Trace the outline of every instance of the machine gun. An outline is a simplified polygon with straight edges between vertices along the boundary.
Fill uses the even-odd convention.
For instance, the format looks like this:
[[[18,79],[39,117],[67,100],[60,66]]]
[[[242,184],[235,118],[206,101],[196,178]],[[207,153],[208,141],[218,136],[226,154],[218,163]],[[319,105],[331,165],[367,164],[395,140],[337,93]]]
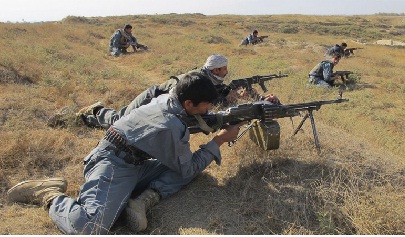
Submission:
[[[340,76],[341,80],[344,82],[346,82],[348,80],[348,76],[351,74],[353,74],[353,72],[351,71],[335,71],[333,74],[333,76],[337,76],[336,75]]]
[[[275,74],[260,76],[259,75],[246,78],[236,79],[233,80],[227,85],[224,84],[217,86],[217,90],[220,95],[224,97],[228,95],[231,90],[234,90],[240,87],[245,88],[247,92],[251,95],[254,95],[252,85],[255,84],[259,84],[264,93],[268,91],[264,83],[264,82],[269,81],[275,78],[289,77],[288,76],[288,74],[282,74],[279,71],[279,75]]]
[[[248,121],[250,123],[237,139],[227,145],[232,146],[238,140],[250,129],[250,139],[260,146],[263,150],[271,150],[279,148],[280,136],[280,127],[278,122],[274,119],[297,116],[302,112],[306,112],[298,127],[294,130],[293,137],[300,130],[307,118],[310,118],[316,147],[319,154],[320,150],[320,146],[313,115],[313,110],[319,110],[322,105],[340,103],[348,101],[348,99],[339,98],[335,100],[317,101],[305,103],[281,105],[278,105],[265,101],[239,105],[235,107],[231,107],[224,111],[220,111],[216,113],[212,114],[189,116],[185,116],[179,115],[179,118],[186,123],[191,134],[201,132],[208,134],[216,131],[224,127],[228,124],[236,124],[243,121]]]
[[[351,55],[354,55],[354,50],[362,49],[364,48],[346,48],[344,51],[344,56],[347,57]]]

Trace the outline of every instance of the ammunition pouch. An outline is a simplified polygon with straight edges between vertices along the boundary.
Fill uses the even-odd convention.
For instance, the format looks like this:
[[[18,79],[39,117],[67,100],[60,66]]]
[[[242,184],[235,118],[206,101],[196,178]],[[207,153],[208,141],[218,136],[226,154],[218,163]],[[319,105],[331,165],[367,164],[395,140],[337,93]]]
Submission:
[[[110,143],[111,144],[106,147],[106,150],[111,150],[115,152],[116,156],[121,157],[128,163],[131,164],[138,165],[142,164],[145,160],[152,159],[153,157],[147,153],[133,146],[126,144],[126,140],[119,135],[116,131],[114,131],[112,127],[110,127],[102,141],[102,142],[106,141]],[[124,152],[123,155],[120,153]]]
[[[251,140],[265,150],[274,150],[279,148],[280,142],[280,127],[277,121],[273,120],[269,121],[271,122],[256,121],[253,123],[257,123],[249,130],[249,136]]]

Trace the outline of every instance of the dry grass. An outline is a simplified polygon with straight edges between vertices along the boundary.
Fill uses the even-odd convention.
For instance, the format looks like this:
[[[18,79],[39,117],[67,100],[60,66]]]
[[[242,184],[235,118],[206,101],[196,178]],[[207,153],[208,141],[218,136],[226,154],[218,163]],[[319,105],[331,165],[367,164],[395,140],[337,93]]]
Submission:
[[[289,119],[280,119],[282,137],[279,150],[264,152],[245,137],[232,148],[222,147],[223,163],[220,167],[213,164],[191,184],[175,195],[163,201],[152,210],[148,229],[143,234],[395,234],[405,234],[405,160],[404,136],[405,128],[404,99],[405,89],[405,49],[372,44],[378,39],[389,39],[405,41],[403,18],[388,16],[301,16],[291,15],[269,16],[205,16],[200,14],[182,15],[164,15],[97,18],[69,17],[60,22],[32,24],[0,24],[0,123],[0,234],[60,234],[45,212],[41,208],[10,203],[6,198],[6,191],[17,182],[27,179],[61,176],[67,178],[69,185],[67,193],[75,198],[82,183],[82,160],[103,135],[103,131],[77,126],[71,121],[65,129],[53,129],[46,126],[46,119],[60,108],[67,106],[73,111],[99,100],[106,105],[118,109],[127,104],[146,87],[201,65],[210,54],[219,53],[228,57],[230,74],[227,80],[257,75],[288,73],[290,77],[273,80],[267,84],[268,90],[279,96],[284,104],[334,99],[338,91],[307,87],[307,73],[321,60],[327,47],[345,41],[352,47],[364,47],[353,57],[342,60],[335,70],[348,70],[356,72],[355,83],[343,94],[351,101],[337,105],[326,105],[314,114],[323,153],[317,156],[309,122],[303,126],[303,131],[292,137],[293,128]],[[108,40],[113,31],[128,22],[134,25],[133,32],[140,42],[149,46],[152,50],[115,58],[107,56]],[[263,44],[252,47],[237,47],[241,40],[255,28],[263,35],[271,35]],[[198,133],[192,136],[193,150],[210,138]],[[111,231],[117,234],[131,234],[120,220]],[[301,118],[293,118],[295,127]]]

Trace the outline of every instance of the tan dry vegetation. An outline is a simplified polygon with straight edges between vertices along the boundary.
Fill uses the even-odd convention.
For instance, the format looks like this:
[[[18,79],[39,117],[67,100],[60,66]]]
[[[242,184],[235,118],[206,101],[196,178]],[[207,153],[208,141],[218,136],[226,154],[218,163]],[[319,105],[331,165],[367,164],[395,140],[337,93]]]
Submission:
[[[218,53],[228,56],[230,73],[227,80],[258,75],[288,73],[290,77],[273,80],[267,83],[268,90],[279,96],[284,104],[333,99],[337,96],[337,89],[326,90],[307,86],[307,74],[323,57],[324,51],[333,44],[345,41],[352,47],[364,47],[354,52],[355,56],[341,60],[335,69],[356,71],[355,82],[343,95],[351,100],[343,104],[324,106],[314,114],[322,149],[321,155],[317,155],[309,121],[303,127],[303,131],[292,137],[293,127],[289,119],[278,119],[281,126],[281,144],[278,150],[263,152],[245,136],[233,148],[222,146],[223,162],[221,166],[212,165],[183,190],[154,207],[149,216],[149,227],[143,234],[405,234],[405,149],[403,145],[405,128],[404,100],[405,84],[405,48],[371,44],[380,39],[405,40],[403,17],[381,16],[313,16],[291,15],[269,16],[206,16],[199,14],[165,15],[94,18],[68,17],[61,21],[32,24],[0,24],[0,128],[0,234],[56,234],[60,233],[41,208],[7,202],[6,191],[21,180],[61,176],[69,181],[68,194],[75,198],[82,183],[82,160],[103,135],[104,131],[78,126],[71,119],[63,130],[46,127],[47,118],[66,105],[73,111],[99,100],[106,105],[118,109],[127,104],[139,93],[150,85],[162,82],[169,77],[202,65],[209,54]],[[109,38],[113,31],[128,22],[134,25],[133,32],[140,42],[148,45],[152,50],[114,58],[107,56]],[[261,35],[270,35],[264,43],[251,47],[238,47],[241,40],[254,29],[258,29]],[[210,138],[202,134],[192,135],[193,150]],[[131,234],[120,219],[112,231],[116,234]],[[301,120],[293,117],[295,128]]]

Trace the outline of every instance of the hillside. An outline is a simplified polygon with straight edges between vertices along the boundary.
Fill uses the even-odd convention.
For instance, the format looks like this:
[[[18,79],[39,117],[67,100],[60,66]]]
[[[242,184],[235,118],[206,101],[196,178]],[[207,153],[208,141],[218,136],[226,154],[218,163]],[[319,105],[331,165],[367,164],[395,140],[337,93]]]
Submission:
[[[281,130],[280,149],[271,151],[263,151],[246,136],[232,147],[222,146],[223,162],[221,166],[212,165],[191,184],[178,193],[155,206],[149,216],[149,227],[143,234],[357,234],[377,235],[405,234],[405,148],[404,144],[405,124],[405,47],[374,44],[379,40],[405,41],[404,17],[395,16],[311,16],[297,15],[253,16],[185,14],[168,14],[94,18],[70,16],[59,22],[12,24],[0,23],[0,204],[0,234],[61,234],[43,209],[9,202],[6,196],[7,190],[21,180],[51,177],[65,177],[69,183],[67,194],[75,198],[83,181],[83,159],[104,135],[103,130],[84,127],[75,123],[72,113],[85,106],[101,100],[106,106],[118,109],[130,103],[135,96],[151,85],[163,82],[172,75],[177,75],[203,65],[209,55],[216,53],[226,56],[229,60],[227,80],[278,73],[288,73],[289,77],[271,80],[266,85],[270,92],[277,95],[283,104],[335,99],[338,93],[336,88],[328,90],[308,86],[308,72],[323,59],[325,50],[337,43],[346,42],[349,47],[362,47],[352,57],[342,59],[335,69],[353,71],[354,83],[342,94],[350,102],[333,105],[326,105],[314,113],[315,120],[321,145],[321,153],[317,155],[309,120],[304,124],[303,131],[290,137],[302,118],[279,119]],[[133,33],[140,43],[148,45],[150,50],[113,58],[107,54],[110,35],[127,22],[133,25]],[[48,118],[66,106],[72,115],[64,128],[50,128],[46,123]],[[270,35],[260,45],[242,47],[237,45],[255,28],[261,35]],[[212,135],[196,134],[191,137],[193,149],[208,141]],[[112,234],[131,234],[121,219],[112,230]]]

